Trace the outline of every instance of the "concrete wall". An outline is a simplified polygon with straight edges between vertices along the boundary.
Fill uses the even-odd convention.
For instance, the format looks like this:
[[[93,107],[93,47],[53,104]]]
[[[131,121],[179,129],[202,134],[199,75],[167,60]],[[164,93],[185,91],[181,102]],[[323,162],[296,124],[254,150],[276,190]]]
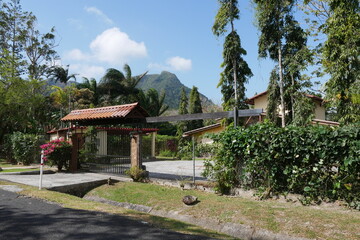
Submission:
[[[314,118],[316,119],[325,120],[325,107],[320,104],[319,102],[315,102],[315,115],[314,113],[315,117]]]
[[[264,112],[266,112],[267,104],[268,103],[267,98],[267,94],[264,95],[259,97],[255,99],[254,100],[254,108],[257,109],[263,109]]]

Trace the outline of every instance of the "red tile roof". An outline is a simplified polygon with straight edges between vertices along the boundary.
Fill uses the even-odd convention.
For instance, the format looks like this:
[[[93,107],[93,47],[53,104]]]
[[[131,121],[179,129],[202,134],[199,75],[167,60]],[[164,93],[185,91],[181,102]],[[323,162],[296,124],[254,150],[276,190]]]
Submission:
[[[254,105],[254,101],[255,99],[267,94],[267,91],[263,91],[265,92],[262,92],[246,100],[245,102],[251,105]],[[303,94],[306,96],[316,101],[323,102],[325,101],[320,97],[313,95],[307,94]]]
[[[214,124],[210,125],[195,129],[185,132],[184,132],[182,136],[185,137],[187,137],[193,135],[197,133],[202,132],[213,129],[220,127],[221,127],[221,124],[219,123]]]
[[[136,119],[148,117],[148,113],[137,103],[128,104],[122,105],[112,106],[96,108],[77,110],[73,110],[66,116],[61,119],[61,121],[76,121],[99,120],[120,119],[129,118]]]
[[[137,131],[141,131],[141,132],[146,134],[147,133],[157,132],[159,129],[155,128],[130,128],[112,127],[96,127],[96,130],[100,130],[107,131],[109,135],[110,134],[118,134],[120,135],[125,134],[129,134],[130,132]],[[69,130],[76,130],[78,129],[85,130],[88,128],[84,126],[76,126],[74,127],[58,129],[54,129],[50,131],[46,132],[49,134],[60,132],[66,132]]]

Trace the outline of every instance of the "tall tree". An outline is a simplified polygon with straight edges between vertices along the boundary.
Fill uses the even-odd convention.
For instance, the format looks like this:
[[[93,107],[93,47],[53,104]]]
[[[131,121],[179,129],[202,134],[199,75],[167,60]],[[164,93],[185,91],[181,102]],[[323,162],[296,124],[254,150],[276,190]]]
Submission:
[[[78,90],[79,89],[83,89],[86,88],[93,92],[92,105],[92,107],[94,107],[98,105],[99,101],[99,97],[97,85],[96,79],[94,78],[89,79],[85,77],[83,77],[83,82],[77,85]]]
[[[196,88],[194,85],[190,93],[189,104],[189,113],[191,114],[198,113],[202,113],[202,107],[200,97],[197,86]],[[198,128],[203,127],[203,120],[191,120],[189,124],[189,130],[195,129]]]
[[[220,6],[215,19],[212,29],[214,35],[218,37],[224,35],[228,30],[230,24],[230,32],[225,39],[223,51],[223,56],[224,62],[220,65],[224,70],[221,74],[219,83],[218,83],[217,87],[221,87],[221,91],[223,95],[223,107],[225,110],[229,110],[235,107],[240,108],[247,107],[244,103],[245,97],[245,87],[244,85],[252,75],[251,70],[242,56],[246,54],[246,50],[242,48],[240,38],[235,29],[234,24],[235,20],[239,19],[238,0],[218,0]]]
[[[261,33],[258,44],[260,57],[265,59],[268,55],[272,60],[277,61],[278,81],[271,80],[269,84],[276,84],[276,86],[269,86],[269,88],[276,88],[278,85],[280,96],[280,106],[281,124],[283,128],[286,124],[286,111],[292,109],[295,114],[295,110],[290,106],[294,105],[294,92],[301,90],[300,77],[300,71],[304,69],[307,62],[311,60],[311,55],[306,46],[307,39],[305,33],[292,15],[292,11],[295,1],[293,0],[253,0],[256,4],[258,26]],[[269,102],[274,101],[270,97]],[[271,77],[275,77],[273,72]]]
[[[37,79],[39,80],[47,74],[49,70],[49,67],[53,65],[55,59],[58,57],[55,48],[57,46],[55,42],[55,28],[52,28],[49,32],[45,34],[41,34],[40,31],[35,28],[36,24],[36,16],[30,15],[26,23],[26,27],[23,40],[24,50],[28,60],[27,68],[30,79]]]
[[[58,81],[65,84],[66,85],[68,81],[72,79],[76,80],[76,75],[78,74],[69,74],[69,65],[67,65],[65,69],[63,66],[54,66],[50,69],[49,73],[49,77],[55,81],[55,82],[59,82]]]
[[[139,76],[133,77],[129,65],[125,64],[124,69],[125,74],[117,69],[112,68],[108,69],[106,73],[99,83],[99,93],[103,96],[102,103],[108,105],[115,104],[120,104],[129,103],[135,101],[139,91],[136,87],[139,82],[143,76],[145,76],[147,72]]]
[[[359,89],[355,85],[359,85],[360,77],[360,2],[356,0],[340,1],[342,0],[331,0],[329,3],[330,16],[324,25],[324,33],[328,36],[324,44],[322,50],[322,63],[326,73],[330,74],[330,78],[325,85],[326,95],[336,109],[337,115],[337,120],[345,123],[359,120],[360,108],[360,104],[352,99],[360,94]]]
[[[5,59],[9,61],[6,64],[10,66],[11,71],[9,77],[13,78],[22,75],[25,69],[26,62],[23,58],[23,45],[24,35],[26,27],[26,22],[31,14],[27,12],[23,12],[20,4],[20,0],[13,0],[2,4],[0,13],[1,41],[1,56],[9,56]]]
[[[179,115],[188,114],[188,99],[184,86],[181,90],[180,102],[179,103],[178,113]],[[183,139],[182,136],[185,131],[187,131],[188,126],[188,122],[186,121],[179,121],[177,125],[177,134],[179,142],[179,143],[183,142],[181,140]]]

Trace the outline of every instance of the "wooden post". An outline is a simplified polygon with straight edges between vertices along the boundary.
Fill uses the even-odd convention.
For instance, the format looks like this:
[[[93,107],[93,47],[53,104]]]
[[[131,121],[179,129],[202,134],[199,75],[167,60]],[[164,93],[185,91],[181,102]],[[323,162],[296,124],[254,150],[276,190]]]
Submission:
[[[142,166],[141,150],[142,140],[142,136],[140,133],[136,133],[131,136],[131,167],[136,167],[141,168]]]

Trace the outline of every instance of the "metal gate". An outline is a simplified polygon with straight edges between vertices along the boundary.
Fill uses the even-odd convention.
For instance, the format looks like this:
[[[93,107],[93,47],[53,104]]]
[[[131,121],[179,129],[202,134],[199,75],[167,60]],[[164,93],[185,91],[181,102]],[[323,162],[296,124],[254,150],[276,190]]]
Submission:
[[[88,165],[89,171],[103,173],[121,174],[125,174],[125,171],[129,169],[131,166],[131,161],[129,156],[109,155],[95,155],[92,162],[89,162]]]
[[[89,161],[85,165],[88,170],[94,172],[102,173],[121,174],[125,174],[125,171],[131,167],[130,148],[130,135],[128,134],[118,135],[120,134],[111,134],[107,133],[107,155],[92,155]]]

